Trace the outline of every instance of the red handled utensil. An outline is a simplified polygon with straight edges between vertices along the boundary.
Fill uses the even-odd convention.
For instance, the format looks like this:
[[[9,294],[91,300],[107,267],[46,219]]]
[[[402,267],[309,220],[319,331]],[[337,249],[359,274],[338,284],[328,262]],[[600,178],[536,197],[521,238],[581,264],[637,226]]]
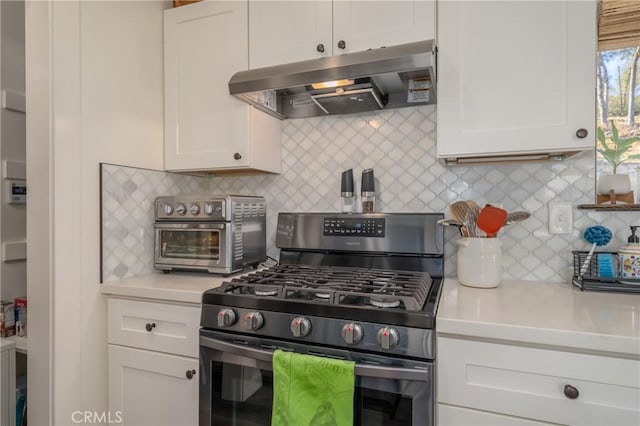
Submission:
[[[477,227],[481,230],[486,233],[487,237],[494,238],[505,222],[508,214],[506,210],[489,205],[485,205],[481,210],[478,216],[477,223]]]

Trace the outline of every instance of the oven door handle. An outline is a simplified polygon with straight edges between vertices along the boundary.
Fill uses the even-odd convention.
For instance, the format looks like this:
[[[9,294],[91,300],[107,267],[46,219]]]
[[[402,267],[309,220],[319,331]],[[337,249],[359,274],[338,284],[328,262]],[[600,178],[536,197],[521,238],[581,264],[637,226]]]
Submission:
[[[430,379],[428,371],[424,369],[381,366],[375,365],[355,364],[355,376],[387,379],[421,381],[428,382]],[[244,345],[236,344],[207,337],[200,336],[200,346],[206,347],[215,350],[265,362],[272,363],[273,352],[249,347]]]

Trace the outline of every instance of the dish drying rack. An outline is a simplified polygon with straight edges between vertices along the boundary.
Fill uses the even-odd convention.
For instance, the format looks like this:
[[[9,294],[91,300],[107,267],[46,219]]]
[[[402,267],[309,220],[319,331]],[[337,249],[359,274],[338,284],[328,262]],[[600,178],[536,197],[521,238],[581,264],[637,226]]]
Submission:
[[[573,251],[573,271],[572,284],[584,291],[601,291],[612,292],[635,293],[640,293],[640,279],[633,279],[617,277],[612,278],[608,277],[601,277],[598,268],[598,257],[602,255],[611,255],[613,258],[613,272],[615,277],[619,270],[618,257],[616,252],[594,252],[583,275],[580,277],[580,271],[588,255],[588,251]]]

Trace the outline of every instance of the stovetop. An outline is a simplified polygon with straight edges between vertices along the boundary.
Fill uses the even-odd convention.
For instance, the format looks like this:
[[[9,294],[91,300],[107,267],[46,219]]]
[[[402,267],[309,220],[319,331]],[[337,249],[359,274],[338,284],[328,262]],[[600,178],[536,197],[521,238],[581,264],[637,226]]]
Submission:
[[[220,287],[206,291],[203,296],[204,304],[318,316],[423,328],[433,328],[437,298],[442,278],[433,278],[426,272],[328,266],[278,265],[224,282]]]
[[[220,292],[257,297],[299,300],[322,304],[349,305],[371,308],[391,308],[399,310],[418,311],[422,309],[432,282],[431,278],[427,272],[398,271],[375,269],[326,266],[286,265],[279,265],[223,283]]]

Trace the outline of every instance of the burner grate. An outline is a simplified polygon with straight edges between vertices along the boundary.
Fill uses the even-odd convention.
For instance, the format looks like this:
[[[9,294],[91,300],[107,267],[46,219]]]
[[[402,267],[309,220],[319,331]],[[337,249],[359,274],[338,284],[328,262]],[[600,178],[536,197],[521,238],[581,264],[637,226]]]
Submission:
[[[230,283],[224,283],[222,291],[229,293],[249,294],[258,297],[272,297],[303,300],[344,305],[368,306],[372,308],[403,309],[410,311],[419,311],[426,301],[432,280],[427,272],[394,271],[390,270],[327,266],[279,265],[273,267],[238,278],[232,279]],[[278,289],[277,294],[273,289]]]

